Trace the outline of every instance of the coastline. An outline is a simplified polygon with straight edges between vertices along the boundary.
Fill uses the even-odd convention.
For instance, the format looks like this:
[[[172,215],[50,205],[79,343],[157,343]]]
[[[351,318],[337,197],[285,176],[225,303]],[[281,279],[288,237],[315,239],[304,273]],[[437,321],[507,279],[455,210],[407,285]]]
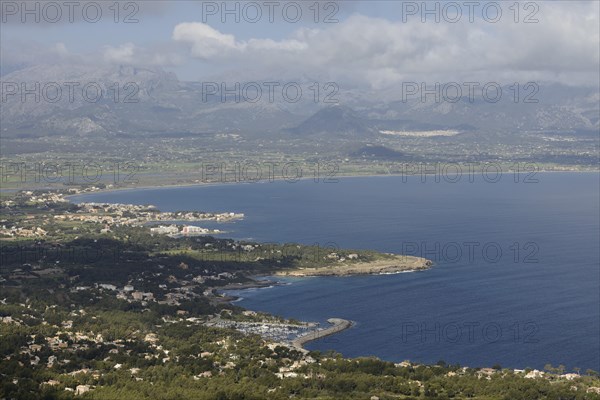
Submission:
[[[240,289],[251,288],[256,287],[254,288],[264,287],[268,287],[271,285],[261,284],[252,283],[247,285],[243,284],[237,285],[234,287],[226,288],[229,289]],[[135,190],[137,189],[133,189],[131,190]],[[389,272],[392,273],[394,272]]]
[[[104,193],[139,190],[167,189],[172,188],[201,187],[209,187],[229,185],[261,184],[286,181],[286,178],[281,177],[277,177],[270,180],[266,180],[254,182],[249,181],[229,182],[201,182],[179,183],[163,183],[148,185],[105,188],[89,192],[85,192],[77,194],[65,195],[64,198],[68,200],[72,197],[83,195],[88,195]],[[344,178],[389,177],[401,177],[406,175],[401,173],[379,174],[361,174],[351,173],[347,174],[341,173],[333,179]],[[582,174],[587,173],[600,173],[600,170],[562,170],[558,171],[546,170],[537,171],[536,173],[578,173]],[[45,189],[50,190],[54,190],[65,189],[61,187],[30,187],[12,188],[2,189],[2,191],[39,190]],[[303,177],[290,183],[295,183],[308,180],[313,180],[315,177]],[[423,176],[432,176],[436,174],[425,172]],[[408,177],[417,177],[421,175],[408,175]]]
[[[212,287],[211,290],[215,290],[220,296],[216,296],[211,299],[217,303],[235,303],[243,298],[240,296],[236,296],[225,293],[227,291],[236,290],[259,289],[285,285],[286,284],[278,281],[266,280],[254,279],[259,276],[254,276],[250,277],[251,281],[242,283],[233,283],[220,287]]]
[[[353,322],[351,321],[339,318],[330,318],[326,321],[333,325],[324,329],[319,329],[307,333],[298,337],[292,341],[292,347],[300,350],[305,352],[307,351],[303,346],[307,343],[311,341],[317,340],[330,335],[338,333],[344,330],[348,329],[353,326]]]
[[[391,260],[390,258],[368,262],[360,262],[323,267],[276,271],[270,276],[281,277],[306,277],[335,276],[340,277],[362,275],[386,275],[407,272],[415,272],[430,269],[433,263],[425,258],[403,255],[392,255]],[[89,195],[122,191],[165,189],[181,187],[210,187],[226,185],[236,185],[254,183],[268,183],[266,182],[192,182],[194,183],[166,184],[120,188],[110,188],[64,196],[65,200],[72,201],[73,197],[81,195]],[[314,330],[297,337],[288,345],[302,352],[308,352],[303,346],[309,342],[341,332],[352,327],[354,322],[340,318],[330,318],[326,321],[333,325],[326,328]],[[242,297],[230,295],[224,292],[232,290],[258,289],[284,285],[281,281],[254,279],[260,277],[255,274],[250,282],[230,284],[222,287],[213,287],[221,295],[212,297],[212,301],[216,303],[227,303],[232,304],[242,299]],[[341,174],[339,178],[381,177],[402,176],[402,174],[367,174],[363,175],[353,174]],[[305,176],[297,181],[305,181],[314,178]],[[276,178],[272,181],[285,181],[285,178]]]
[[[279,271],[272,275],[255,275],[251,277],[252,281],[243,283],[230,284],[216,289],[221,296],[212,299],[218,303],[227,303],[232,304],[243,299],[243,296],[235,296],[224,292],[231,290],[259,289],[286,285],[287,283],[268,279],[264,280],[256,279],[262,276],[274,277],[292,277],[296,278],[334,276],[341,277],[345,276],[386,275],[407,272],[415,272],[428,269],[434,264],[429,260],[418,257],[395,255],[396,264],[391,260],[381,260],[370,262],[358,263],[354,266],[335,266],[333,271],[328,267],[290,271]],[[310,352],[303,347],[307,343],[341,332],[350,328],[356,323],[352,321],[340,318],[330,318],[326,321],[332,325],[328,327],[311,331],[297,337],[290,342],[284,344],[304,353]],[[303,320],[307,325],[312,324]],[[315,273],[318,269],[319,273]]]
[[[345,276],[368,275],[384,275],[405,272],[415,272],[430,269],[433,264],[431,260],[415,256],[401,255],[393,255],[392,259],[386,259],[369,262],[360,262],[322,267],[308,268],[301,268],[293,270],[284,270],[275,272],[275,276],[305,277],[318,276]]]
[[[167,189],[175,187],[203,187],[214,186],[247,184],[248,183],[233,182],[229,183],[223,182],[215,182],[211,183],[194,183],[188,184],[166,185],[158,185],[146,187],[113,188],[105,190],[100,190],[95,192],[81,193],[84,195],[105,192],[110,192],[120,190],[136,190],[145,189],[149,190],[154,189]],[[377,174],[373,175],[349,175],[348,178],[373,177],[403,176],[400,174]],[[540,171],[547,173],[562,173],[571,172],[567,175],[572,175],[573,172],[581,174],[589,172],[596,174],[600,171]],[[291,277],[298,276],[296,277],[309,276],[328,276],[326,275],[317,275],[305,274],[303,275],[287,275]],[[238,298],[233,298],[229,301],[234,301]],[[304,178],[301,180],[311,179],[313,178]],[[240,287],[230,289],[241,289]],[[278,275],[282,277],[286,275]],[[333,274],[329,274],[330,277]],[[261,285],[260,287],[266,287]],[[251,289],[251,286],[247,287]]]
[[[310,352],[304,348],[305,344],[312,341],[341,332],[352,327],[355,322],[340,318],[330,318],[326,321],[332,325],[328,327],[320,329],[318,328],[310,331],[298,336],[290,342],[284,343],[285,345],[304,353]],[[222,296],[214,299],[221,303],[227,303],[232,304],[242,299],[242,296],[234,296],[221,292],[230,290],[234,290],[259,289],[285,285],[285,283],[279,281],[263,280],[253,280],[252,282],[232,284],[216,289],[220,291]],[[308,326],[314,325],[314,322],[311,322],[301,321]]]

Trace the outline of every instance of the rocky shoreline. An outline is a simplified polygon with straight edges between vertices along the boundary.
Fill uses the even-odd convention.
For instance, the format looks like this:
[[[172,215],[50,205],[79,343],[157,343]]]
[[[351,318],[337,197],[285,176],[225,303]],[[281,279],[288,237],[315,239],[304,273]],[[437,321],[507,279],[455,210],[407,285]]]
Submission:
[[[332,266],[312,268],[301,268],[293,270],[284,270],[275,272],[272,276],[306,277],[315,276],[338,276],[391,274],[424,270],[430,269],[434,262],[425,258],[401,255],[391,255],[391,257],[370,262],[357,262],[349,264],[344,263]],[[327,320],[332,326],[322,329],[316,329],[297,337],[290,343],[291,347],[304,352],[308,352],[303,346],[307,343],[343,331],[353,326],[352,321],[339,318],[331,318]],[[270,280],[254,280],[249,282],[226,285],[218,289],[222,296],[218,298],[218,302],[229,303],[237,301],[239,297],[222,293],[228,290],[239,290],[255,288],[263,288],[285,284],[281,282]]]
[[[297,277],[316,276],[339,276],[362,275],[371,275],[392,274],[396,273],[417,271],[430,269],[434,262],[424,258],[402,255],[395,255],[390,259],[384,259],[370,262],[345,263],[333,266],[310,268],[302,268],[291,270],[283,270],[275,273],[276,276],[293,276]]]

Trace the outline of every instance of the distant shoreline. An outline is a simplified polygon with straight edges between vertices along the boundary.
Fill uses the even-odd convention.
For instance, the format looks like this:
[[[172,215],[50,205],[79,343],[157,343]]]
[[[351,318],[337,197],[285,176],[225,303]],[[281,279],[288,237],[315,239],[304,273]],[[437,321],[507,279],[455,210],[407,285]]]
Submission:
[[[264,184],[278,182],[285,182],[287,178],[277,177],[267,181],[267,179],[254,182],[250,181],[228,182],[201,182],[179,183],[161,183],[148,185],[138,186],[116,187],[100,189],[96,191],[76,194],[65,195],[64,198],[68,200],[72,197],[78,196],[126,191],[147,190],[177,188],[196,187],[211,187],[229,185],[247,185]],[[334,179],[347,178],[387,177],[411,177],[418,178],[421,174],[407,175],[398,173],[388,174],[357,174],[353,173],[347,174],[342,173],[332,178]],[[0,189],[0,192],[17,192],[23,190],[61,190],[68,189],[68,187],[37,187],[12,187],[4,189]],[[567,170],[561,171],[541,170],[534,173],[572,173],[576,174],[595,173],[600,173],[600,170]],[[313,179],[315,178],[306,176],[298,179],[293,182],[288,182],[291,184]],[[423,176],[431,176],[436,174],[424,172]],[[525,175],[528,173],[523,171],[521,174]],[[474,172],[481,172],[478,169]]]

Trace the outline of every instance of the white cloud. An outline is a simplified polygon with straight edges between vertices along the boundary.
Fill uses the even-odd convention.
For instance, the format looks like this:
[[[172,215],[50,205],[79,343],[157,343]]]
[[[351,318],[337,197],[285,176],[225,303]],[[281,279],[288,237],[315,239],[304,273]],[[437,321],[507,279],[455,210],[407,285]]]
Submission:
[[[172,37],[174,41],[184,43],[190,45],[192,57],[209,60],[215,58],[224,58],[237,55],[263,51],[295,51],[306,50],[307,44],[298,40],[289,40],[277,41],[270,39],[251,39],[247,41],[237,41],[233,35],[222,33],[206,24],[198,22],[188,22],[178,24],[174,29]]]
[[[164,66],[171,66],[181,64],[184,58],[175,47],[164,44],[148,48],[139,47],[130,42],[115,47],[111,46],[104,46],[102,53],[102,61],[109,64],[126,65],[141,65]]]
[[[223,34],[207,25],[202,23],[181,23],[176,26],[172,36],[173,40],[189,44],[191,47],[191,54],[195,57],[203,59],[208,59],[217,56],[222,56],[226,53],[237,49],[238,46],[233,35]]]
[[[135,61],[134,55],[134,51],[135,47],[133,43],[126,43],[117,47],[105,46],[103,53],[104,60],[110,63],[125,64],[133,64]]]
[[[300,29],[284,40],[258,39],[239,40],[231,34],[226,34],[200,22],[189,22],[176,25],[171,39],[189,46],[189,55],[207,61],[225,69],[242,64],[247,75],[259,70],[266,78],[270,72],[287,69],[290,75],[325,74],[334,79],[377,87],[384,87],[408,80],[429,81],[495,81],[503,83],[514,81],[544,80],[568,83],[597,83],[600,58],[599,12],[597,3],[554,3],[540,2],[539,23],[530,24],[516,23],[508,16],[494,25],[479,18],[472,24],[465,18],[456,24],[444,23],[422,23],[416,18],[405,23],[398,21],[355,15],[341,22],[322,29]]]
[[[553,2],[539,2],[538,24],[515,23],[509,13],[499,23],[491,24],[479,18],[472,24],[465,17],[458,24],[423,22],[417,16],[402,23],[398,15],[378,18],[356,14],[342,18],[338,24],[311,25],[312,29],[301,27],[282,39],[275,39],[270,30],[259,30],[262,36],[257,38],[255,26],[247,26],[251,34],[228,33],[226,24],[218,29],[199,22],[184,22],[175,25],[165,42],[143,44],[125,40],[80,54],[70,52],[68,48],[77,48],[77,42],[65,37],[52,46],[19,39],[0,42],[3,71],[27,65],[59,63],[98,63],[131,65],[176,66],[178,70],[188,74],[184,79],[202,79],[214,71],[241,80],[306,78],[336,81],[343,87],[362,86],[386,88],[408,80],[434,82],[496,81],[502,83],[537,81],[550,81],[573,84],[598,84],[598,70],[600,66],[600,2]],[[244,24],[236,26],[236,32],[244,31]],[[133,25],[127,28],[144,28],[149,25]]]

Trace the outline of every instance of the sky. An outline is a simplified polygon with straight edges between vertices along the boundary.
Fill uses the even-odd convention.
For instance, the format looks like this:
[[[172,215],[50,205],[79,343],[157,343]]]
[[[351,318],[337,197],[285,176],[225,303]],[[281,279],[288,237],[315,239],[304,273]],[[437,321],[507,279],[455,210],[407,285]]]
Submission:
[[[600,64],[600,2],[595,0],[577,1],[427,1],[242,1],[119,1],[73,1],[69,7],[65,0],[49,1],[2,1],[0,9],[0,63],[2,74],[37,64],[81,64],[114,66],[125,65],[160,67],[176,73],[180,80],[195,81],[217,78],[242,81],[299,78],[340,81],[358,87],[377,89],[391,87],[407,81],[428,82],[497,82],[502,83],[540,81],[557,82],[572,85],[598,85]]]

